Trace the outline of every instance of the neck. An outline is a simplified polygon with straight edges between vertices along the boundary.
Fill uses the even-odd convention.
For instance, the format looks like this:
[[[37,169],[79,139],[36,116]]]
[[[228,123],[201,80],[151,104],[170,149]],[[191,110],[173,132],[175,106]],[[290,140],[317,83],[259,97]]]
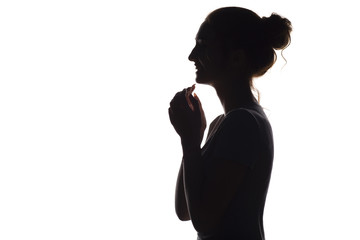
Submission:
[[[238,108],[244,107],[252,103],[256,102],[256,101],[253,95],[250,87],[249,84],[239,84],[234,81],[232,81],[230,85],[228,81],[227,83],[222,85],[218,85],[214,86],[215,89],[222,105],[225,113],[226,114],[231,111]],[[237,81],[240,82],[244,82],[248,83],[250,81]]]

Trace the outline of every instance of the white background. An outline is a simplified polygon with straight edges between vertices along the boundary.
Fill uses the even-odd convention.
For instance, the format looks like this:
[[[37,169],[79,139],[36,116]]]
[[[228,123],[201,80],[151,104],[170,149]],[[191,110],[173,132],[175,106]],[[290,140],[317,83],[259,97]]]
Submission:
[[[169,122],[167,114],[168,103],[176,92],[194,83],[195,69],[187,57],[195,43],[194,39],[199,26],[208,13],[218,7],[236,5],[251,9],[264,17],[276,12],[288,18],[293,24],[292,44],[283,52],[288,64],[279,55],[277,64],[264,76],[255,82],[262,95],[261,103],[265,108],[273,127],[276,149],[273,174],[264,217],[267,240],[360,239],[358,231],[360,210],[359,175],[359,86],[358,68],[360,49],[356,1],[279,1],[164,1],[82,1],[78,0],[46,1],[5,1],[0,1],[0,239],[169,239],[173,240],[196,239],[196,234],[190,222],[180,222],[174,212],[174,188],[181,157],[180,141]],[[195,91],[202,101],[208,122],[223,111],[212,88],[198,85]]]

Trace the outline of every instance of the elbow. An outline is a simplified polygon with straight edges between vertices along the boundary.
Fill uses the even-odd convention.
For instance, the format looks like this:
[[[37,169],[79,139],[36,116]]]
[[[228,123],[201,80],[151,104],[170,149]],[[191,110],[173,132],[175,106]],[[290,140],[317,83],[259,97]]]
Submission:
[[[186,211],[185,210],[176,208],[176,214],[179,219],[179,220],[184,221],[189,221],[190,219],[189,213]]]
[[[208,234],[213,233],[218,226],[218,223],[213,219],[209,216],[195,217],[195,216],[191,218],[193,226],[197,232],[204,233]]]
[[[204,233],[208,233],[208,229],[204,224],[204,222],[196,220],[197,219],[192,219],[192,223],[194,228],[197,232]]]
[[[190,219],[190,217],[184,216],[181,217],[178,215],[179,220],[184,221],[189,221]]]

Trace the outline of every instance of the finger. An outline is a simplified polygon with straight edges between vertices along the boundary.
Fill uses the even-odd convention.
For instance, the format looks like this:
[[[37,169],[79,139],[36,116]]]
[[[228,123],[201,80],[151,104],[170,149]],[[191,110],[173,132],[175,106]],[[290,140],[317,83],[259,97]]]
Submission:
[[[194,97],[200,104],[201,102],[197,94],[195,92],[194,95]]]
[[[186,95],[185,94],[188,105],[192,111],[194,111],[194,107],[191,101],[190,100],[190,96],[192,96],[192,92],[193,92],[195,88],[195,84],[191,85],[193,86],[187,88]]]
[[[186,98],[187,103],[189,107],[192,111],[194,111],[194,107],[193,104],[192,104],[190,99],[191,93],[188,92],[190,91],[187,91]]]
[[[192,111],[196,111],[200,109],[201,105],[200,100],[191,95],[189,98],[189,99],[194,107],[194,110]]]
[[[187,88],[188,94],[192,94],[192,92],[193,92],[195,88],[195,84],[191,85],[193,86]]]
[[[185,105],[187,104],[185,95],[186,93],[186,89],[183,90],[183,91],[176,93],[172,100],[171,99],[170,106],[173,108],[177,106]]]
[[[183,90],[176,93],[174,97],[175,98],[183,96],[185,96],[187,90],[185,87]]]
[[[200,107],[202,107],[202,104],[197,94],[195,93],[194,92],[194,97],[197,101]]]
[[[181,91],[177,92],[174,96],[172,100],[173,102],[174,99],[181,98],[181,96],[185,96],[186,92],[187,89],[185,88]]]

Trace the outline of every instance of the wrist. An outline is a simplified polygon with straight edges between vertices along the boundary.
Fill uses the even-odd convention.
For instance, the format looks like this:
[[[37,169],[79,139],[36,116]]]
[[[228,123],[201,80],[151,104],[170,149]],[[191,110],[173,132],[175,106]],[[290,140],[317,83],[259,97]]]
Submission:
[[[182,138],[181,141],[183,151],[183,155],[192,155],[193,153],[197,153],[200,149],[200,142],[199,140],[191,139],[186,139]]]

